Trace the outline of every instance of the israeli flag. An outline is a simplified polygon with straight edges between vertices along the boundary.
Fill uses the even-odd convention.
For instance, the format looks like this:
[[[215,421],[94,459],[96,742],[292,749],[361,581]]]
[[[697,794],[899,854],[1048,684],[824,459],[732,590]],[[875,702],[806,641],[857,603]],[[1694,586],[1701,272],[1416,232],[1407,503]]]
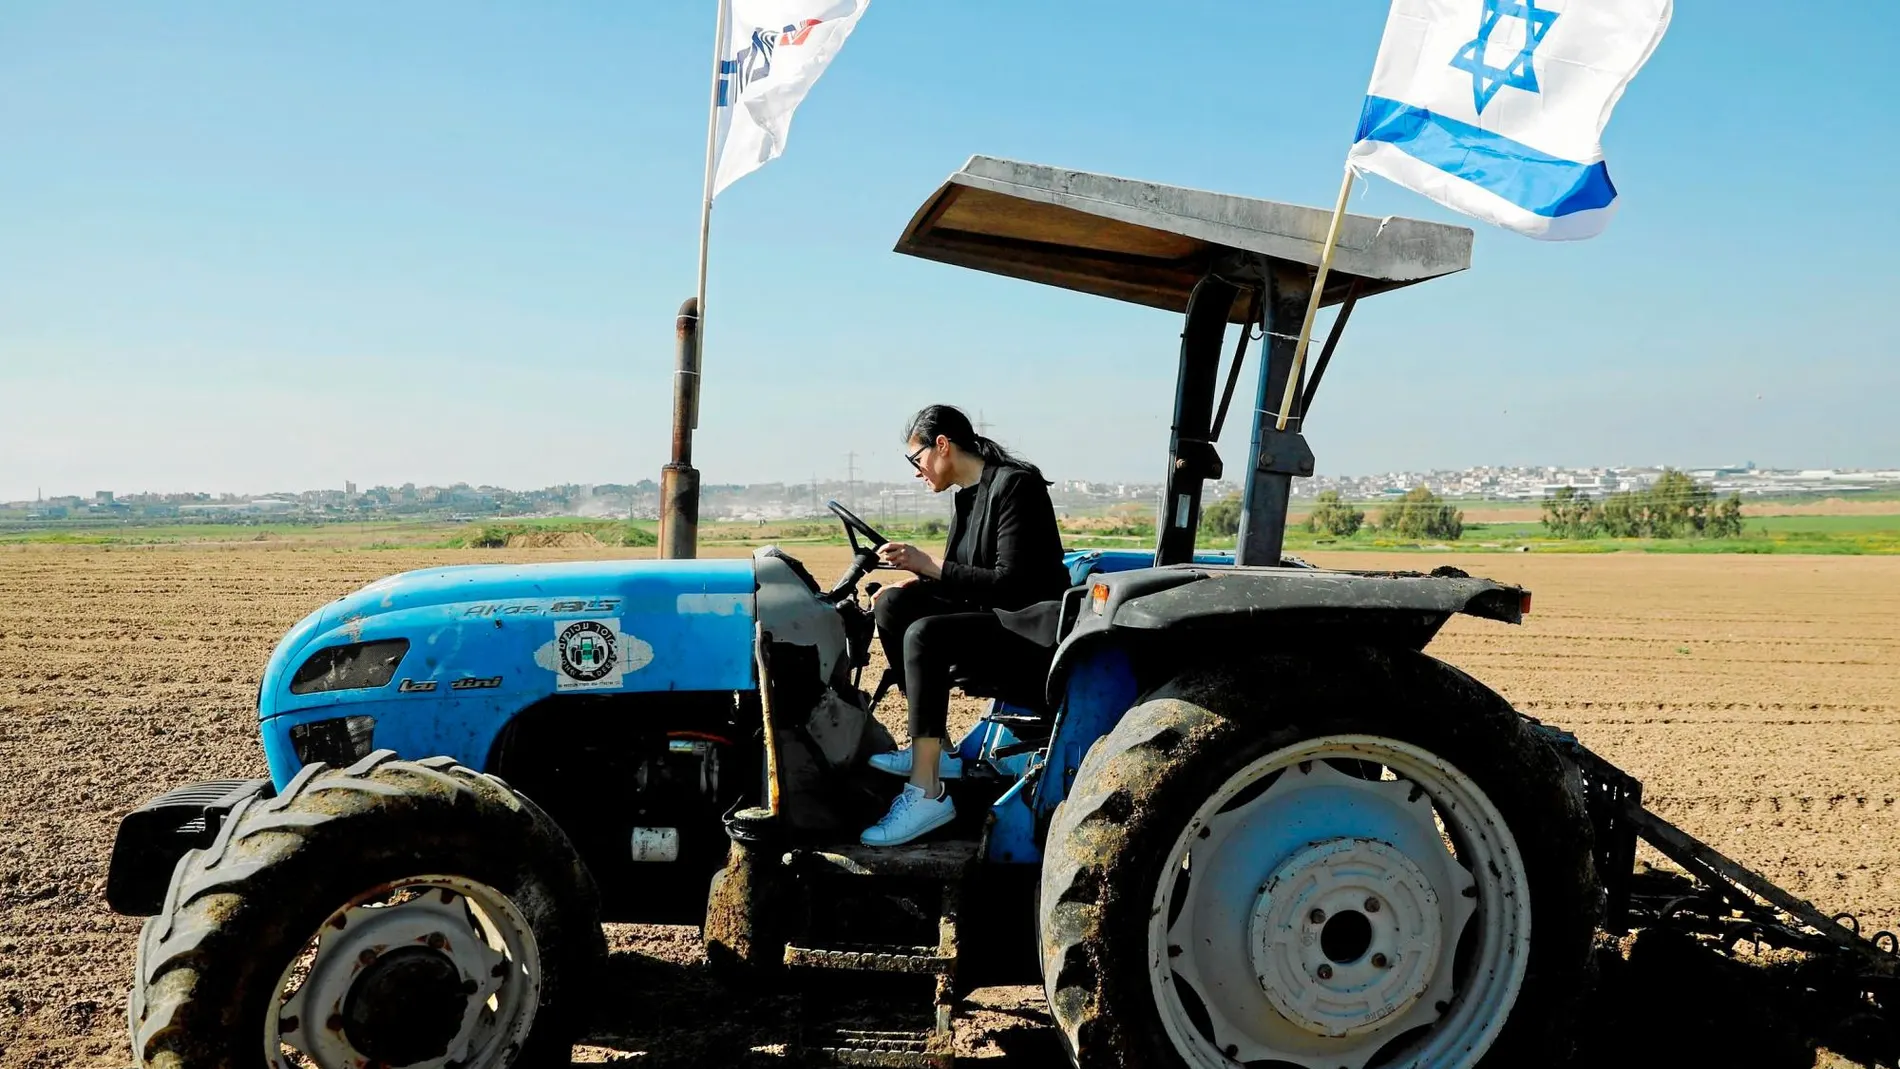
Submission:
[[[1659,43],[1670,21],[1673,0],[1393,0],[1349,162],[1356,170],[1377,174],[1458,211],[1537,239],[1572,240],[1595,236],[1607,226],[1617,198],[1599,143],[1616,102]]]
[[[871,0],[721,0],[723,33],[717,67],[712,195],[783,153],[794,112],[852,32]]]

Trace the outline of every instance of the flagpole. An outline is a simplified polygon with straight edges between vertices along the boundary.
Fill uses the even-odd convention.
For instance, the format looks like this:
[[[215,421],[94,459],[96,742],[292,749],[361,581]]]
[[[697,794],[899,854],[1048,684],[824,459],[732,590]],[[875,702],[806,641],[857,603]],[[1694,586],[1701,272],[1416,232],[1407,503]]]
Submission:
[[[701,215],[696,294],[682,303],[675,320],[676,348],[671,460],[661,470],[658,553],[662,559],[689,559],[697,556],[698,472],[692,465],[692,436],[698,422],[710,215],[714,193],[714,171],[717,145],[720,63],[724,45],[729,0],[718,0],[718,14],[715,21],[715,44],[709,92],[707,150]]]
[[[1281,403],[1276,426],[1277,430],[1286,430],[1294,399],[1297,395],[1303,366],[1317,312],[1322,302],[1325,283],[1329,272],[1355,176],[1354,168],[1348,163],[1322,249],[1313,288],[1297,342],[1293,362],[1287,378],[1285,392]]]
[[[700,225],[696,298],[699,323],[696,334],[699,346],[703,347],[706,301],[710,216],[713,204],[717,141],[720,68],[727,31],[727,18],[730,0],[717,0],[716,26],[710,87],[702,207]],[[692,428],[697,429],[698,421],[697,388],[693,392],[695,402],[690,417]],[[699,375],[700,363],[696,353],[693,375]]]

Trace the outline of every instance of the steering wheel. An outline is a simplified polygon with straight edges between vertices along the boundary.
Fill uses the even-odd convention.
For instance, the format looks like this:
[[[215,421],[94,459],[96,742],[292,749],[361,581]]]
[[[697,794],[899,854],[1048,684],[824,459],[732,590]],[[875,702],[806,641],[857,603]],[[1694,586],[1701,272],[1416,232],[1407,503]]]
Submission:
[[[828,509],[840,519],[855,554],[867,551],[874,552],[889,541],[865,521],[834,499],[826,502]],[[861,546],[858,539],[859,534],[868,540],[868,546]]]
[[[855,590],[857,582],[872,569],[887,567],[877,558],[876,550],[890,541],[854,513],[835,500],[828,500],[826,505],[841,521],[853,552],[853,561],[834,587],[823,596],[826,601],[838,602]],[[861,535],[866,542],[860,542]]]

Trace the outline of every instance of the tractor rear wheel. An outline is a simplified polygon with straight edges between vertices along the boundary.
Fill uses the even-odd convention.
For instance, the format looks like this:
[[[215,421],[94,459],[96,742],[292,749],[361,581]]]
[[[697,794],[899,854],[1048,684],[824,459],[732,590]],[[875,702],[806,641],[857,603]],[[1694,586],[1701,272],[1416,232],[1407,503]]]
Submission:
[[[136,1065],[178,1069],[355,1069],[366,1064],[482,1067],[566,1063],[605,949],[593,881],[560,831],[542,812],[499,781],[442,758],[408,763],[383,750],[342,771],[309,765],[276,798],[249,800],[229,815],[211,847],[186,854],[174,871],[164,908],[142,931],[129,1009]]]
[[[1148,698],[1091,748],[1049,831],[1039,897],[1039,932],[1046,992],[1064,1041],[1077,1065],[1225,1069],[1235,1064],[1326,1069],[1396,1066],[1467,1067],[1560,1064],[1568,1050],[1571,1020],[1591,980],[1590,951],[1601,899],[1579,783],[1557,756],[1503,700],[1463,673],[1412,651],[1364,650],[1307,657],[1274,655],[1249,666],[1181,677]]]

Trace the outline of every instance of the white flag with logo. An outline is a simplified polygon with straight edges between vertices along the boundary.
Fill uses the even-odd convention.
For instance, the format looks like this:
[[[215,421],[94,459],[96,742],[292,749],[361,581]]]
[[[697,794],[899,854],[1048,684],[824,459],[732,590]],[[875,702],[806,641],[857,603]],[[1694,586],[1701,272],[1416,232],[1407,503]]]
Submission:
[[[1393,0],[1349,163],[1357,170],[1381,175],[1453,209],[1533,237],[1555,241],[1592,237],[1607,227],[1616,199],[1599,141],[1615,104],[1661,40],[1671,18],[1672,0]]]
[[[793,113],[855,27],[870,0],[720,0],[727,8],[717,70],[714,194],[783,152]]]

